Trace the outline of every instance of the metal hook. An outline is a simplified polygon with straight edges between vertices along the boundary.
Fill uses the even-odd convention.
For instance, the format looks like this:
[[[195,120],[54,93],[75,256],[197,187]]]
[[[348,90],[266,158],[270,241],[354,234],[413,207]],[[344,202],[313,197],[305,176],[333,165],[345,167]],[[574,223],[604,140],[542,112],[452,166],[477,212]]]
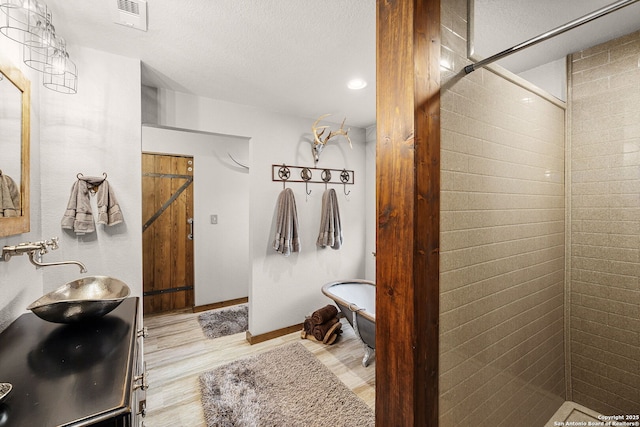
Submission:
[[[327,183],[331,181],[331,171],[328,169],[324,169],[321,174],[321,177],[325,184],[325,191],[326,191],[328,187]]]
[[[284,164],[279,168],[278,173],[278,177],[282,180],[283,184],[283,191],[285,188],[285,182],[290,178],[291,174],[291,172],[289,168]]]
[[[312,177],[312,173],[310,169],[305,167],[301,170],[300,175],[302,179],[305,183],[305,191],[307,195],[307,196],[311,194],[312,190],[308,190],[308,182]]]
[[[344,189],[343,187],[343,191],[345,195],[346,196],[350,194],[350,190],[348,193],[346,190],[346,186],[349,181],[350,181],[351,177],[349,173],[346,169],[343,169],[340,174],[340,179],[343,183]]]

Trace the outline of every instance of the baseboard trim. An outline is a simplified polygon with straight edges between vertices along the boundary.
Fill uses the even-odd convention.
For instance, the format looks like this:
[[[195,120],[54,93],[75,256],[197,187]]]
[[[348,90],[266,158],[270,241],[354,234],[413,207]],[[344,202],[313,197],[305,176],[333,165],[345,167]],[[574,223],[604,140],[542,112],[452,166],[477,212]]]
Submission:
[[[252,335],[248,330],[246,333],[246,339],[251,345],[263,342],[272,339],[280,337],[295,332],[302,331],[303,323],[298,324],[276,330],[261,334],[257,335]]]
[[[196,313],[209,310],[222,308],[226,307],[240,304],[248,302],[248,297],[239,298],[225,301],[218,302],[200,306],[193,306],[193,312]]]

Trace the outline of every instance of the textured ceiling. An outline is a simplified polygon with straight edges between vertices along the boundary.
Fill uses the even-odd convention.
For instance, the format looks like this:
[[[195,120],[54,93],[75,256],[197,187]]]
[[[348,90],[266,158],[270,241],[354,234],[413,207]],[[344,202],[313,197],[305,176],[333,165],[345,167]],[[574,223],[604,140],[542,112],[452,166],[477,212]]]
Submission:
[[[329,112],[338,123],[346,116],[348,125],[364,127],[375,123],[375,0],[148,0],[148,31],[144,32],[113,23],[111,9],[116,0],[44,0],[52,10],[55,28],[68,42],[71,56],[75,44],[139,59],[143,62],[143,83],[149,85],[242,104],[258,106],[280,112],[313,118]],[[362,91],[352,91],[345,86],[354,77],[364,78],[370,84]]]
[[[66,39],[72,56],[74,46],[80,45],[142,60],[143,84],[258,107],[312,119],[329,112],[338,123],[346,115],[348,125],[364,127],[375,123],[375,28],[376,0],[148,0],[148,31],[144,32],[113,23],[112,15],[116,0],[42,0],[50,7],[58,33]],[[485,57],[607,4],[611,0],[474,0],[479,17],[476,21],[476,49]],[[504,60],[500,64],[517,72],[558,59],[569,53],[635,30],[640,26],[640,3],[601,19],[597,29],[575,30]],[[356,77],[364,78],[369,84],[363,91],[351,91],[346,86],[347,80]]]

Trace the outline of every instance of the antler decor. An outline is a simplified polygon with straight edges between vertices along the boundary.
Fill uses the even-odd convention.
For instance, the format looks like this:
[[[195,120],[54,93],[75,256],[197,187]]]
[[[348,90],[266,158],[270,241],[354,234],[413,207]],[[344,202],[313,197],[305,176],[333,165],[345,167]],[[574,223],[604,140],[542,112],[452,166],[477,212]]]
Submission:
[[[331,115],[329,114],[324,114],[317,119],[311,127],[314,135],[314,141],[312,149],[315,163],[319,161],[320,154],[327,143],[332,138],[340,135],[345,137],[352,149],[352,144],[348,134],[350,129],[344,130],[344,125],[346,118],[343,121],[339,129],[335,131],[330,131],[323,140],[322,136],[329,126],[326,125],[322,126],[318,126],[318,123],[323,119]]]

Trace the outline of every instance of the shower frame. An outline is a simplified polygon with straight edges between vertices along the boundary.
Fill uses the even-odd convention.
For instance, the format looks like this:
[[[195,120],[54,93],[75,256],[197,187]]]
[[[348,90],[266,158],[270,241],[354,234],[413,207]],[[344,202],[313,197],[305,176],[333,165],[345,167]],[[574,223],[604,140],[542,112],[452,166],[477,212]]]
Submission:
[[[489,57],[468,65],[464,67],[464,72],[468,74],[476,70],[517,52],[559,35],[601,17],[637,2],[638,0],[620,0],[590,13],[550,30],[540,34],[528,40],[513,46]]]

